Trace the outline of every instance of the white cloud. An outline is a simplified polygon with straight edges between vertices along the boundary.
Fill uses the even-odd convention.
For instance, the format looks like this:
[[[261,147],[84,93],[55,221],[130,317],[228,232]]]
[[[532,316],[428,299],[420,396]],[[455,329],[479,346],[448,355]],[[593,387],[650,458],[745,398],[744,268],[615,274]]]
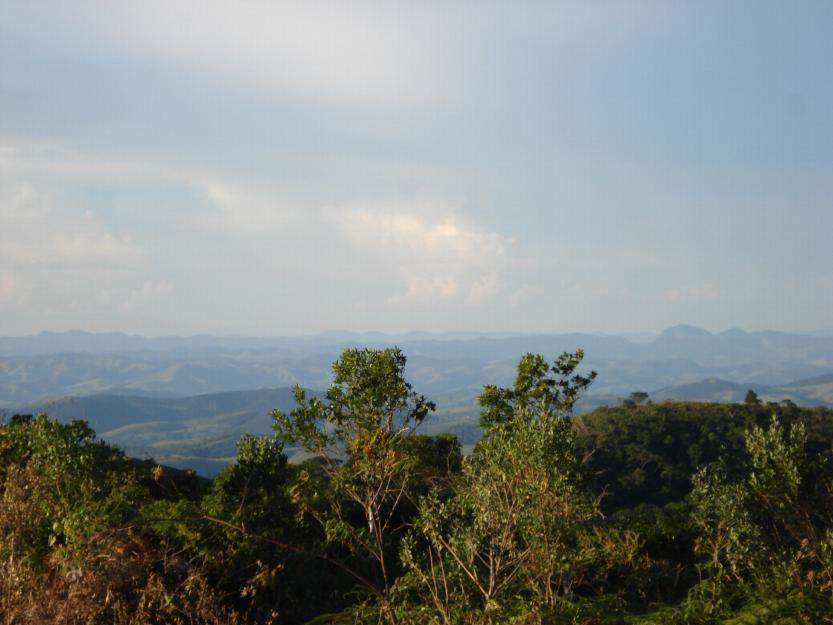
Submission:
[[[407,289],[404,294],[391,297],[389,301],[397,303],[400,302],[413,302],[429,300],[439,298],[446,298],[454,296],[458,294],[460,290],[459,285],[456,278],[452,276],[432,275],[430,273],[420,276],[412,274],[407,283]]]
[[[60,200],[52,196],[50,190],[55,189],[59,195],[67,186],[81,186],[92,184],[137,186],[171,185],[192,191],[206,200],[199,219],[201,224],[221,232],[251,235],[271,235],[285,225],[289,217],[296,213],[297,205],[271,191],[255,188],[219,177],[172,166],[166,163],[150,163],[137,160],[121,160],[94,158],[69,150],[59,145],[27,141],[0,141],[0,197],[5,201],[0,207],[0,225],[5,218],[18,232],[25,227],[43,233],[56,232],[51,248],[55,254],[71,257],[85,255],[93,259],[107,259],[108,255],[118,252],[125,256],[138,251],[130,236],[97,231],[95,221],[89,212],[63,210],[65,216],[60,215]],[[20,262],[29,262],[52,258],[45,251],[35,252],[22,241],[18,245],[12,244],[7,251],[14,254]],[[41,225],[48,221],[52,226],[44,231]]]
[[[471,285],[469,291],[469,298],[470,303],[477,305],[499,294],[503,289],[504,285],[504,281],[497,271],[493,271],[479,276]]]
[[[464,219],[453,203],[409,196],[329,207],[293,200],[278,189],[159,164],[123,161],[116,164],[55,147],[0,143],[0,269],[0,297],[6,309],[12,301],[18,316],[16,327],[32,331],[49,327],[86,327],[137,328],[162,323],[163,311],[154,303],[167,302],[176,293],[176,309],[182,315],[193,315],[207,304],[216,305],[206,327],[212,327],[218,318],[240,319],[240,312],[233,304],[257,292],[266,306],[251,308],[251,319],[267,319],[266,311],[289,296],[301,302],[286,314],[299,330],[345,323],[379,325],[420,321],[412,313],[429,319],[487,305],[506,310],[518,301],[519,277],[529,262],[516,256],[514,239]],[[146,213],[129,202],[113,214],[97,189],[116,190],[112,197],[125,200],[138,188],[147,199],[160,187],[165,193],[170,187],[186,189],[186,212],[177,213],[178,206],[152,205]],[[324,292],[340,305],[331,312],[319,307]],[[205,293],[235,293],[217,302]],[[87,192],[99,202],[91,210],[86,202]],[[322,310],[320,319],[311,321],[309,310]]]
[[[398,281],[397,292],[388,299],[391,304],[403,304],[443,300],[451,300],[471,305],[479,305],[502,294],[510,281],[508,276],[521,262],[509,253],[515,240],[495,232],[484,232],[460,219],[442,202],[408,200],[391,203],[399,207],[394,210],[375,207],[349,207],[330,215],[353,246],[356,253],[369,255],[377,260],[379,266],[393,270]]]
[[[99,13],[86,16],[96,25],[95,36],[108,38],[108,45],[130,54],[168,64],[177,63],[188,69],[245,81],[280,90],[363,103],[382,102],[413,103],[440,98],[449,83],[448,70],[449,55],[445,53],[442,39],[426,25],[417,28],[415,16],[405,5],[354,2],[346,3],[252,1],[235,3],[188,0],[177,1],[145,0],[101,4]]]
[[[520,308],[528,301],[537,294],[535,288],[528,284],[521,284],[509,297],[509,303],[512,308]]]
[[[452,214],[447,214],[435,220],[430,220],[430,214],[450,212],[444,203],[417,200],[405,202],[403,209],[395,211],[375,208],[347,208],[337,219],[350,237],[363,243],[378,242],[395,252],[408,256],[417,255],[427,259],[452,262],[466,260],[474,262],[496,257],[505,257],[515,240],[496,233],[481,232],[463,222]]]

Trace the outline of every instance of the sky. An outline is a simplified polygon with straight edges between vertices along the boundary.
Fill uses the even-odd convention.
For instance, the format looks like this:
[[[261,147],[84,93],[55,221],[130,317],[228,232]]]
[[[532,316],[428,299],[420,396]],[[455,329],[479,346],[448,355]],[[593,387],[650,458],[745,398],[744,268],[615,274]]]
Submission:
[[[678,322],[723,329],[810,331],[833,325],[833,2],[428,2],[73,1],[0,0],[0,336],[73,329],[159,334],[297,335],[324,331],[655,332]]]

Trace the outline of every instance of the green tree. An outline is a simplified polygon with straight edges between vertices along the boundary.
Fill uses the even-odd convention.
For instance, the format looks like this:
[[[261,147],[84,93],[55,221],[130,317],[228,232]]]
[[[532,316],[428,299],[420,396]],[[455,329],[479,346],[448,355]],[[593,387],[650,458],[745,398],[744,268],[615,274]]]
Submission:
[[[518,362],[516,379],[513,388],[500,388],[494,385],[486,385],[480,397],[481,413],[480,418],[481,426],[486,430],[499,423],[510,422],[522,415],[526,415],[526,419],[540,417],[546,418],[567,416],[571,413],[576,401],[597,376],[597,371],[590,371],[586,376],[576,372],[584,356],[583,350],[578,350],[574,353],[563,352],[551,365],[542,355],[527,353]]]
[[[197,560],[185,561],[191,554],[186,550],[170,550],[166,544],[167,538],[145,522],[153,504],[137,473],[137,464],[116,449],[99,441],[85,422],[61,423],[44,415],[13,417],[8,425],[0,425],[0,614],[4,623],[56,623],[102,625],[143,625],[152,623],[241,624],[240,615],[215,593]],[[179,525],[185,525],[185,519],[180,516]]]
[[[261,538],[284,539],[284,526],[293,514],[287,493],[291,475],[281,442],[268,437],[255,437],[245,433],[238,442],[238,454],[235,462],[226,466],[212,482],[211,489],[200,505],[205,514],[222,519],[240,529],[239,533],[231,529],[236,548],[242,548],[247,537],[256,541]]]
[[[520,360],[515,385],[510,389],[486,386],[481,397],[484,436],[465,463],[453,498],[445,499],[437,494],[424,498],[414,531],[403,545],[402,557],[410,572],[401,585],[421,598],[422,605],[430,605],[433,621],[448,624],[459,622],[505,622],[513,615],[555,608],[561,599],[581,584],[586,554],[579,546],[579,528],[597,514],[596,500],[584,485],[580,459],[575,455],[573,432],[568,416],[577,398],[595,377],[595,371],[585,376],[575,373],[583,354],[563,354],[550,366],[541,355],[528,354]],[[593,540],[586,536],[585,548]]]
[[[807,432],[803,422],[795,422],[787,432],[774,414],[767,428],[753,425],[746,433],[747,456],[744,465],[733,474],[722,461],[706,467],[695,475],[692,498],[695,508],[691,519],[700,532],[695,544],[709,575],[698,590],[706,599],[706,609],[713,611],[723,609],[740,594],[751,606],[782,601],[784,610],[797,617],[814,619],[833,610],[833,487],[833,468],[827,455],[810,455],[807,451]],[[797,604],[794,600],[797,591],[802,598]]]
[[[333,365],[334,379],[324,398],[308,397],[301,387],[294,389],[297,407],[288,415],[276,409],[273,413],[278,438],[289,445],[299,445],[316,460],[308,471],[303,472],[292,494],[306,511],[321,523],[328,543],[347,551],[356,558],[350,572],[371,591],[389,620],[396,620],[389,603],[389,594],[395,575],[396,536],[400,530],[398,512],[409,496],[419,456],[418,447],[411,442],[415,429],[436,406],[414,391],[404,376],[406,358],[398,348],[382,350],[347,349]],[[364,559],[376,564],[372,567],[361,564]],[[323,473],[324,482],[317,478]]]
[[[5,501],[0,505],[9,514],[25,501],[28,518],[15,518],[7,513],[0,522],[0,532],[7,532],[6,540],[0,540],[0,547],[14,545],[15,550],[33,564],[39,563],[53,546],[59,546],[63,558],[71,559],[76,546],[97,532],[127,525],[135,516],[139,504],[147,498],[135,481],[133,465],[119,450],[97,440],[92,429],[83,420],[62,424],[46,415],[13,417],[8,426],[0,426],[0,494]]]

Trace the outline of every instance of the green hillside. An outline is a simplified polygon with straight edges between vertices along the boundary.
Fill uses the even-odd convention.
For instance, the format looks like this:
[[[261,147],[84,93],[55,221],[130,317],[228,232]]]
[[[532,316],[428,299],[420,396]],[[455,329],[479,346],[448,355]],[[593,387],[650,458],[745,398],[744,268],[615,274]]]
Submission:
[[[766,395],[775,394],[773,395],[781,394],[797,403],[808,405],[818,402],[833,406],[833,374],[830,374],[799,381],[778,387],[775,391],[766,393]]]
[[[24,407],[17,411],[31,414],[46,413],[66,422],[75,419],[86,420],[101,438],[124,449],[129,455],[145,458],[149,457],[172,466],[193,469],[203,475],[212,476],[235,458],[237,441],[242,434],[266,435],[272,432],[271,411],[276,408],[289,410],[293,403],[292,389],[287,388],[217,393],[180,398],[113,395],[108,394],[66,398]]]
[[[603,508],[608,511],[644,504],[663,505],[684,499],[691,487],[691,477],[698,468],[717,459],[724,453],[732,457],[742,456],[744,448],[744,431],[755,425],[764,426],[774,414],[787,424],[801,422],[807,426],[809,447],[815,454],[829,449],[833,438],[833,409],[825,407],[801,407],[785,404],[768,404],[722,403],[695,401],[667,401],[647,404],[600,408],[573,418],[578,444],[584,453],[597,490],[605,493]]]
[[[780,385],[765,385],[754,383],[734,383],[723,379],[711,378],[691,383],[664,388],[651,393],[651,397],[657,400],[692,400],[718,402],[742,402],[749,388],[754,390],[762,400],[775,403],[788,400],[794,403],[807,406],[820,405],[833,406],[833,373]]]
[[[273,421],[270,414],[273,409],[290,410],[294,401],[291,387],[206,394],[189,397],[154,397],[131,395],[103,394],[79,397],[70,397],[18,407],[13,412],[28,414],[46,413],[65,422],[75,419],[86,420],[101,438],[123,449],[132,457],[151,458],[172,466],[195,470],[202,475],[212,476],[235,458],[237,441],[242,434],[271,435]],[[478,408],[475,392],[436,396],[440,409],[434,419],[422,426],[424,434],[452,433],[469,449],[481,436],[476,417]],[[295,457],[296,449],[287,448],[290,457]]]

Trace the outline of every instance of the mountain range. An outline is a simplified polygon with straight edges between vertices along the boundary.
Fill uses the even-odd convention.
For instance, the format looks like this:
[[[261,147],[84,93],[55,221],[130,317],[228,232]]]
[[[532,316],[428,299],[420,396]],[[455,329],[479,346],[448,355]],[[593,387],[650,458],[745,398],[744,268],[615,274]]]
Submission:
[[[272,432],[271,411],[276,408],[288,412],[294,405],[292,389],[278,388],[208,394],[189,397],[171,397],[101,394],[82,397],[70,397],[18,407],[17,412],[37,414],[42,412],[63,420],[84,419],[106,440],[121,447],[134,457],[151,457],[170,466],[195,469],[204,475],[212,475],[234,458],[236,442],[243,433],[266,435]],[[475,394],[461,395],[440,398],[437,414],[428,419],[423,429],[424,433],[454,432],[463,444],[470,447],[479,437],[477,400]],[[776,386],[754,386],[761,401],[780,402],[786,400],[805,406],[833,406],[833,374]],[[719,402],[743,402],[750,386],[712,378],[659,390],[651,394],[651,401],[684,400]],[[577,406],[577,412],[621,402],[622,398],[595,393],[590,395]],[[290,455],[301,452],[289,449]]]
[[[608,394],[626,394],[635,389],[651,391],[715,377],[739,384],[777,385],[833,372],[833,337],[771,332],[745,332],[737,329],[714,334],[695,327],[682,325],[669,328],[651,340],[631,340],[625,337],[588,334],[519,335],[406,334],[394,335],[333,332],[307,337],[145,337],[122,334],[44,333],[27,337],[0,337],[0,406],[12,406],[52,398],[103,393],[181,396],[299,384],[311,388],[325,388],[329,381],[330,365],[344,348],[355,346],[376,347],[398,345],[408,357],[408,375],[418,390],[431,395],[478,391],[485,383],[510,384],[518,358],[526,352],[542,353],[550,359],[564,351],[585,350],[585,365],[600,372],[593,391]]]
[[[615,404],[635,390],[647,391],[655,402],[667,399],[722,401],[741,401],[750,387],[766,402],[788,399],[802,405],[833,405],[833,336],[730,330],[716,334],[681,324],[656,335],[611,336],[596,334],[506,335],[408,333],[399,334],[332,332],[306,337],[146,337],[124,334],[46,333],[25,337],[0,337],[0,407],[7,412],[47,412],[62,419],[85,418],[104,437],[135,455],[153,456],[175,466],[188,466],[210,474],[234,456],[236,440],[242,432],[269,433],[272,408],[291,409],[291,386],[298,383],[309,389],[325,389],[330,382],[330,365],[346,347],[399,345],[408,358],[406,373],[414,388],[437,402],[439,409],[428,430],[456,432],[467,445],[477,439],[477,396],[485,383],[511,385],[519,356],[530,351],[552,358],[564,351],[585,350],[584,369],[596,369],[599,375],[579,409]]]

